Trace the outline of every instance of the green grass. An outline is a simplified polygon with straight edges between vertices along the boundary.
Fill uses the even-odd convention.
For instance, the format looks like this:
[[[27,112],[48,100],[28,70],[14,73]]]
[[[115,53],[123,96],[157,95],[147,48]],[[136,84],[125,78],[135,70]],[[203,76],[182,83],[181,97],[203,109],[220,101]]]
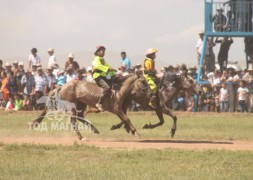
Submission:
[[[187,140],[194,139],[219,140],[253,140],[253,135],[252,131],[253,127],[253,118],[252,114],[243,114],[237,113],[217,114],[213,113],[209,114],[190,114],[180,113],[178,116],[178,128],[174,139],[183,139]],[[54,120],[44,120],[48,127],[48,132],[42,131],[29,130],[27,127],[27,123],[32,121],[40,112],[30,112],[26,113],[22,112],[10,113],[2,113],[0,115],[0,137],[3,136],[7,137],[38,136],[44,137],[49,136],[59,137],[64,136],[75,136],[75,133],[69,129],[68,131],[64,130],[54,131],[51,130],[51,123],[57,122]],[[138,113],[130,113],[129,116],[132,122],[144,139],[155,138],[159,139],[164,138],[170,138],[170,130],[172,126],[172,119],[166,116],[164,125],[153,129],[142,129],[144,124],[154,123],[158,122],[158,119],[154,113],[148,112],[142,112]],[[90,131],[82,132],[83,136],[89,137],[102,138],[106,137],[111,138],[129,138],[127,139],[135,138],[131,134],[127,134],[123,127],[121,129],[112,131],[110,129],[112,125],[121,122],[115,115],[107,113],[101,113],[99,114],[92,114],[87,117],[100,131],[99,135],[94,134]]]
[[[14,144],[6,144],[1,142],[1,138],[12,137],[49,137],[53,138],[62,137],[71,137],[78,142],[75,132],[71,131],[44,131],[28,130],[27,123],[33,120],[40,113],[36,112],[20,112],[10,113],[0,112],[0,179],[98,179],[186,179],[253,179],[253,151],[247,151],[207,150],[200,151],[188,150],[166,149],[161,150],[153,149],[132,150],[107,148],[109,149],[101,149],[97,147],[92,147],[76,143],[70,146],[56,145]],[[253,121],[252,114],[190,114],[180,113],[178,116],[178,130],[174,139],[179,139],[190,140],[194,139],[201,140],[253,140]],[[165,125],[151,130],[142,130],[143,125],[147,123],[154,123],[158,121],[157,117],[153,113],[147,112],[141,112],[139,113],[130,113],[129,116],[134,126],[138,129],[142,136],[139,140],[158,139],[171,139],[169,132],[172,125],[172,121],[169,117],[165,117]],[[123,128],[119,130],[110,131],[111,126],[119,122],[117,117],[108,113],[91,114],[87,118],[99,129],[101,134],[97,135],[90,132],[81,132],[84,136],[92,138],[110,138],[131,139],[136,138],[130,134],[127,134]],[[44,122],[49,126],[53,122],[47,119]]]
[[[236,151],[238,152],[220,150],[198,151],[174,150],[175,149],[157,150],[153,149],[147,150],[137,150],[129,151],[125,150],[103,149],[83,145],[73,144],[72,146],[40,145],[23,144],[19,145],[15,144],[4,144],[2,143],[0,147],[0,179],[146,179],[235,179],[253,179],[253,152],[245,151]]]

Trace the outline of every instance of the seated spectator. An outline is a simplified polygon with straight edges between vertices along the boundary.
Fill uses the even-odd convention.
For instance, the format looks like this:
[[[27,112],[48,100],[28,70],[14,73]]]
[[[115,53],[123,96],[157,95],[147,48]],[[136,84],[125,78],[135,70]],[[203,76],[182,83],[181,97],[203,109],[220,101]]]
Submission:
[[[240,84],[240,86],[237,91],[239,105],[240,107],[240,111],[242,112],[246,112],[244,111],[248,112],[247,102],[249,90],[245,85],[245,81],[241,80],[239,86]]]
[[[66,78],[64,74],[64,72],[65,71],[61,70],[58,72],[57,85],[62,86],[66,83]]]
[[[228,112],[229,102],[229,92],[225,83],[222,83],[222,88],[220,90],[219,94],[220,110],[222,112]]]
[[[212,18],[213,23],[214,21],[214,29],[216,32],[220,32],[224,31],[225,26],[226,28],[227,19],[225,15],[223,15],[223,9],[221,8],[217,8],[216,11],[217,12]]]
[[[56,82],[56,78],[54,74],[53,73],[53,69],[51,66],[47,68],[47,72],[46,76],[48,83],[48,88],[47,86],[48,90],[49,91],[50,91],[54,89],[55,89]]]
[[[15,100],[15,106],[14,110],[17,111],[22,109],[23,102],[24,101],[20,99],[20,95],[17,94],[14,96]]]
[[[22,104],[23,110],[28,111],[30,110],[30,102],[29,95],[24,95],[24,99]]]
[[[15,106],[13,98],[9,98],[9,99],[5,108],[5,111],[10,111],[14,110]]]
[[[187,92],[185,92],[185,108],[187,112],[193,112],[195,103],[194,97]]]
[[[85,81],[86,79],[85,74],[86,70],[84,69],[80,69],[78,70],[77,71],[77,77],[73,78],[76,80],[78,80]]]
[[[88,67],[87,70],[88,73],[86,77],[87,82],[90,82],[95,83],[95,81],[92,76],[92,67]]]
[[[75,72],[72,67],[73,66],[69,66],[68,68],[67,66],[66,73],[66,83],[67,83],[72,80],[74,80],[77,76]]]

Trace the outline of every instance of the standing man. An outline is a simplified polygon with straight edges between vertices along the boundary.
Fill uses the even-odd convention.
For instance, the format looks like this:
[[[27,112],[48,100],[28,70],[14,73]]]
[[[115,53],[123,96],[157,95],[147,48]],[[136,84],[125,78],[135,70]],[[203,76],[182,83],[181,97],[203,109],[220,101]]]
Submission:
[[[34,80],[35,78],[35,97],[36,101],[42,97],[42,96],[47,94],[48,81],[47,78],[43,72],[42,68],[40,67],[38,67],[37,70],[37,75],[36,73]],[[40,110],[44,107],[36,103],[36,110]]]
[[[220,50],[218,56],[218,61],[220,68],[221,72],[223,72],[223,70],[227,68],[228,57],[228,53],[231,45],[233,43],[233,39],[230,37],[231,38],[226,37],[225,36],[223,40],[220,40],[216,39],[215,43],[221,43],[220,48]]]
[[[23,94],[28,96],[30,100],[30,105],[29,110],[33,110],[33,105],[34,107],[36,103],[34,98],[35,94],[35,83],[34,76],[32,75],[30,70],[29,69],[25,71],[25,75],[23,75],[21,80],[21,84],[23,87]]]
[[[131,61],[127,58],[126,53],[124,50],[122,53],[121,51],[121,57],[122,57],[121,61],[121,65],[124,64],[126,65],[126,71],[128,71],[131,67]]]
[[[146,51],[146,59],[144,61],[144,76],[152,92],[152,95],[150,99],[149,105],[155,109],[157,108],[157,99],[156,95],[157,91],[156,76],[155,64],[156,52],[159,52],[154,48],[148,48]]]
[[[48,53],[50,57],[49,56],[48,67],[54,66],[52,65],[56,64],[56,58],[54,54],[54,49],[53,48],[49,48],[48,51]]]
[[[197,56],[198,64],[200,64],[200,59],[202,51],[204,45],[203,43],[204,31],[200,31],[199,33],[199,37],[200,37],[197,42],[196,48]],[[204,56],[204,60],[203,62],[202,69],[205,70],[206,62],[209,55],[208,44],[208,42],[207,42]],[[203,73],[204,75],[204,72]]]
[[[65,72],[69,66],[73,66],[72,67],[76,73],[79,68],[79,64],[75,61],[74,60],[74,54],[73,53],[69,53],[68,58],[68,59],[65,64]]]
[[[41,63],[41,59],[40,58],[37,54],[37,52],[38,52],[36,48],[32,48],[31,53],[29,57],[29,70],[32,70],[32,66],[35,65],[40,64]]]

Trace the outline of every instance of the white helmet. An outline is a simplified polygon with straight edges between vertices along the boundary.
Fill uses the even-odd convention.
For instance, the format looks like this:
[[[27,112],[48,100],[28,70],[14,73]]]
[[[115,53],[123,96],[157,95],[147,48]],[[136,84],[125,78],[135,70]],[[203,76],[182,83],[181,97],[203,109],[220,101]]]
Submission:
[[[69,53],[68,58],[74,58],[74,54],[73,53]]]

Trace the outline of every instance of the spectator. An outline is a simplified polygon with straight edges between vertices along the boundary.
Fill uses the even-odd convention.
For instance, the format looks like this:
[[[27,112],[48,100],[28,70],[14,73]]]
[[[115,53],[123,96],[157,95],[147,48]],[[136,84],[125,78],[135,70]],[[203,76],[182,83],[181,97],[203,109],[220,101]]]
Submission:
[[[21,80],[23,76],[24,74],[25,76],[24,66],[23,62],[19,62],[17,71],[16,72],[15,77],[17,82],[19,94],[20,93],[23,91],[23,88],[21,84]]]
[[[29,69],[32,70],[32,66],[35,65],[36,65],[40,63],[41,63],[41,59],[40,58],[37,54],[37,52],[38,52],[36,48],[32,48],[31,53],[29,57]]]
[[[9,99],[5,108],[5,111],[10,111],[14,110],[15,106],[15,104],[13,98],[9,98]]]
[[[49,48],[48,51],[49,57],[50,55],[48,63],[48,67],[53,66],[55,63],[56,65],[56,58],[54,54],[54,49],[53,48]]]
[[[212,40],[208,40],[208,47],[209,55],[206,62],[206,71],[207,73],[212,72],[214,72],[215,68],[215,55],[213,49],[213,47],[216,45],[210,41]]]
[[[56,78],[54,74],[51,72],[53,72],[53,68],[52,67],[48,67],[47,70],[46,78],[47,78],[48,85],[47,89],[48,87],[48,91],[50,91],[54,89],[55,89],[56,82]]]
[[[10,96],[10,97],[14,98],[14,95],[18,93],[18,86],[15,76],[14,78],[14,73],[12,72],[11,71],[8,75],[8,88]]]
[[[90,82],[95,83],[95,81],[92,76],[92,67],[88,67],[87,70],[88,73],[86,78],[87,82]]]
[[[77,76],[73,79],[78,80],[85,81],[86,79],[85,74],[86,70],[84,69],[81,69],[77,70]]]
[[[41,98],[42,96],[47,94],[48,81],[44,73],[43,72],[41,67],[38,67],[37,69],[37,73],[34,78],[35,80],[35,99],[37,103],[37,100]],[[38,110],[40,110],[44,108],[45,107],[40,104],[38,104],[36,103],[35,109]]]
[[[224,29],[227,31],[229,31],[236,32],[237,30],[236,20],[233,16],[233,12],[229,10],[228,12],[227,10],[227,19],[228,17],[227,22]]]
[[[186,91],[185,94],[185,108],[187,112],[193,112],[195,104],[195,101],[193,96],[191,95]]]
[[[221,72],[223,72],[223,70],[227,68],[228,56],[229,49],[232,43],[233,43],[233,39],[230,37],[231,38],[226,37],[225,36],[223,40],[218,40],[218,37],[215,42],[217,43],[221,43],[220,48],[220,50],[218,56],[218,61],[220,68]]]
[[[3,71],[1,74],[2,84],[0,91],[2,94],[2,101],[3,99],[2,104],[2,105],[0,106],[5,107],[7,100],[8,102],[9,97],[8,82],[8,80],[6,72]]]
[[[0,62],[0,74],[4,71],[6,70],[1,66],[3,65],[3,61],[1,59]]]
[[[229,104],[228,99],[229,101],[229,92],[225,83],[222,83],[222,88],[220,90],[219,94],[220,110],[222,112],[228,112],[228,108]]]
[[[248,63],[250,63],[249,66],[252,67],[253,67],[253,37],[245,37],[244,41],[245,45],[245,52],[247,56],[247,59],[249,56],[249,60]]]
[[[5,65],[5,71],[7,74],[13,72],[11,68],[12,68],[12,65],[10,63],[6,62]]]
[[[69,53],[68,58],[68,59],[65,64],[65,72],[69,66],[72,66],[72,68],[76,73],[79,68],[79,64],[75,61],[74,60],[74,54],[73,53]]]
[[[246,112],[244,111],[248,112],[247,102],[249,90],[246,86],[245,88],[245,81],[241,80],[240,82],[240,86],[237,91],[239,105],[240,107],[240,111],[242,112]]]
[[[131,61],[129,59],[128,57],[127,59],[126,52],[122,51],[124,52],[121,52],[121,59],[122,57],[121,61],[121,65],[124,64],[126,65],[126,71],[128,71],[131,67]]]
[[[217,12],[212,18],[213,23],[214,21],[214,29],[216,32],[220,32],[224,31],[224,30],[226,26],[227,21],[226,16],[221,13],[223,13],[223,9],[221,8],[217,8],[216,11]]]
[[[15,77],[18,70],[18,61],[14,61],[13,64],[12,71],[14,74]]]
[[[29,95],[24,95],[24,99],[22,104],[23,110],[28,111],[30,110],[30,105],[31,107],[30,102]]]
[[[125,70],[127,69],[127,65],[124,63],[122,63],[120,68],[119,69],[116,73],[117,75],[122,76],[126,76],[130,74]]]
[[[242,78],[242,80],[246,81],[248,83],[252,83],[253,81],[253,66],[252,68],[246,69],[245,68],[245,72]]]
[[[28,68],[25,72],[25,76],[24,74],[21,80],[21,84],[23,87],[23,93],[24,95],[29,97],[30,101],[30,105],[29,109],[32,110],[34,106],[36,109],[35,94],[35,80],[33,75],[32,75],[30,70]]]
[[[199,37],[200,37],[197,42],[196,49],[197,54],[198,66],[200,63],[200,59],[203,47],[204,47],[203,43],[204,31],[200,31],[202,32],[199,32]],[[208,44],[208,43],[207,41],[206,48],[204,51],[204,58],[202,66],[203,71],[205,70],[206,62],[209,55]],[[205,74],[205,72],[202,73]]]
[[[22,110],[23,100],[20,99],[20,95],[17,94],[14,96],[15,100],[15,108],[14,109],[15,111]]]
[[[61,70],[58,72],[57,85],[59,86],[63,86],[66,82],[66,78],[64,74],[64,72],[65,71]]]
[[[66,70],[66,83],[70,82],[68,81],[74,80],[77,76],[72,67],[73,66],[68,66]]]
[[[53,72],[52,72],[55,76],[57,80],[58,77],[58,72],[60,71],[59,66],[57,63],[54,63],[51,67],[53,68]]]

